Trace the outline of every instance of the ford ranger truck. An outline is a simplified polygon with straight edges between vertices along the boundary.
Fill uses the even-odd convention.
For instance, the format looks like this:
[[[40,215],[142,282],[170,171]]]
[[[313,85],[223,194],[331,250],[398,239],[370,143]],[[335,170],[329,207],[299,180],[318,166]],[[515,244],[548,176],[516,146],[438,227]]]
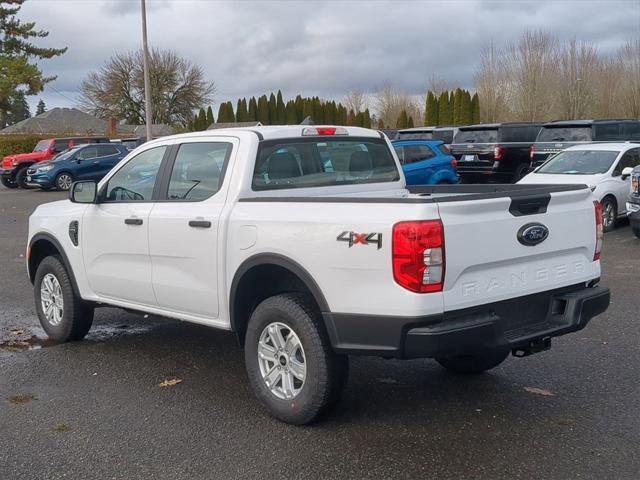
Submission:
[[[350,354],[402,358],[433,358],[446,369],[458,373],[480,373],[501,364],[510,353],[521,357],[551,348],[551,338],[580,330],[609,306],[609,289],[599,286],[602,237],[601,208],[586,185],[455,185],[406,187],[401,167],[387,136],[377,131],[354,127],[318,126],[273,126],[196,132],[151,140],[130,153],[100,181],[75,182],[68,199],[39,206],[30,217],[27,258],[28,274],[34,286],[36,313],[50,338],[62,342],[82,339],[89,332],[96,307],[109,306],[188,321],[234,332],[244,348],[248,380],[258,399],[272,415],[288,423],[304,424],[319,418],[335,405],[346,382]]]

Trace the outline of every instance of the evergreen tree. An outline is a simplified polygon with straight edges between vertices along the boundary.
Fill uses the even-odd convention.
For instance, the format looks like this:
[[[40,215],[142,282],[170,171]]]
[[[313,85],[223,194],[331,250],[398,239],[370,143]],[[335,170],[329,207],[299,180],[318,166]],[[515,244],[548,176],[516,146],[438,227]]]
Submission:
[[[370,112],[368,108],[366,109],[365,110],[363,116],[363,124],[362,126],[366,128],[371,128],[372,124],[372,122]]]
[[[29,105],[25,98],[24,92],[18,91],[15,96],[11,101],[6,119],[7,125],[12,125],[26,119],[31,117]]]
[[[199,111],[197,123],[197,131],[201,131],[206,130],[207,126],[207,118],[205,110],[202,107]]]
[[[480,111],[479,98],[477,93],[474,93],[474,94],[471,100],[471,124],[476,124],[480,123]]]
[[[276,118],[277,124],[282,125],[286,124],[286,114],[285,105],[283,99],[282,94],[280,90],[278,90],[276,100]]]
[[[401,129],[406,129],[408,124],[408,119],[406,110],[402,110],[396,122],[396,128]]]
[[[269,97],[268,103],[269,121],[269,125],[273,125],[277,124],[277,101],[275,96],[273,92],[272,92]]]
[[[353,110],[354,109],[350,109],[347,116],[347,125],[349,126],[353,126],[355,125],[356,117],[355,119],[356,116]]]
[[[233,108],[233,105],[231,101],[228,101],[227,103],[228,115],[230,120],[228,121],[232,123],[236,122],[236,119]]]
[[[237,104],[236,113],[236,122],[245,122],[249,121],[249,115],[248,111],[246,97],[238,100]]]
[[[302,121],[308,117],[310,117],[315,123],[314,114],[314,107],[313,100],[309,98],[305,98],[302,100],[303,104],[303,110]]]
[[[0,79],[0,129],[6,125],[7,117],[12,106],[16,101],[20,103],[19,93],[23,95],[34,95],[42,91],[47,83],[53,81],[56,77],[46,77],[39,67],[38,60],[51,58],[63,54],[68,48],[40,48],[28,41],[33,38],[43,38],[48,36],[48,32],[41,30],[37,30],[34,22],[22,22],[17,17],[24,0],[12,0],[0,2],[0,70],[1,74]]]
[[[427,94],[425,109],[425,125],[430,126],[434,126],[439,124],[438,113],[438,101],[430,90]]]
[[[257,102],[255,97],[251,97],[250,101],[249,99],[248,110],[247,121],[258,121],[257,110]]]
[[[262,95],[258,100],[257,105],[257,121],[264,125],[269,125],[269,103],[266,95]]]
[[[285,124],[290,125],[295,125],[300,123],[298,120],[296,103],[290,99],[285,106]]]
[[[409,116],[407,124],[407,128],[414,128],[414,121],[412,116]]]
[[[451,123],[449,119],[449,95],[448,91],[443,91],[440,96],[438,100],[438,115],[439,125],[450,125]]]
[[[45,112],[46,110],[45,102],[41,99],[40,99],[37,105],[36,115],[39,115]]]
[[[471,95],[468,90],[463,90],[462,95],[461,101],[460,116],[460,121],[459,125],[468,125],[472,123]]]
[[[208,106],[206,114],[206,118],[207,128],[213,124],[215,123],[215,121],[212,108],[211,106]]]
[[[296,116],[297,121],[296,124],[298,124],[302,122],[304,118],[304,101],[301,95],[299,94],[298,93],[295,100]]]
[[[461,125],[461,118],[462,96],[462,90],[458,87],[453,94],[454,98],[453,105],[453,125]]]

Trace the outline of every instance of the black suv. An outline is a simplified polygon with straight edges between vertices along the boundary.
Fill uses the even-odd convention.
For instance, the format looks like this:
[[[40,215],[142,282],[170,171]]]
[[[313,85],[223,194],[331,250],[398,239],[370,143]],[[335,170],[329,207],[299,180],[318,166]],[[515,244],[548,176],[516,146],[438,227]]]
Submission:
[[[622,119],[610,119],[608,120],[577,120],[555,121],[544,124],[537,137],[531,152],[532,167],[534,168],[540,165],[550,156],[573,145],[591,142],[609,142],[636,141],[640,140],[640,120]]]
[[[631,194],[627,203],[627,209],[629,221],[633,231],[636,237],[640,238],[640,166],[636,166],[633,171],[631,177],[632,185]]]
[[[452,154],[457,160],[457,171],[464,183],[485,183],[492,182],[511,183],[516,182],[524,176],[530,169],[530,150],[542,125],[538,123],[511,123],[483,124],[460,127],[450,148]]]

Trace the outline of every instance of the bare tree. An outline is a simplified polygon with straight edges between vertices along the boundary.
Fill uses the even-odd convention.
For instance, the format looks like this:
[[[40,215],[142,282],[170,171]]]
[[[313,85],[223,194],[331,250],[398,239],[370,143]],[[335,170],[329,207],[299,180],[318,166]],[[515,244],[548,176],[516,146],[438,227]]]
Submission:
[[[551,109],[556,79],[556,69],[558,53],[558,43],[556,38],[549,33],[541,31],[534,32],[526,30],[518,41],[508,45],[505,52],[505,69],[508,81],[508,99],[514,113],[520,120],[531,121],[549,119],[553,114]]]
[[[483,47],[480,53],[480,64],[475,73],[474,78],[475,87],[482,105],[481,112],[481,121],[485,123],[496,122],[504,119],[508,116],[506,95],[507,87],[507,77],[504,65],[504,51],[497,49],[492,41],[491,41]]]
[[[622,103],[622,113],[626,116],[633,118],[640,118],[640,37],[628,41],[618,52],[618,60],[621,71],[621,87],[620,91]]]
[[[434,73],[433,72],[427,83],[426,92],[431,91],[437,99],[443,91],[452,91],[459,87],[460,85],[456,83],[442,78]]]
[[[560,118],[573,119],[585,118],[592,110],[595,93],[595,87],[600,61],[597,50],[593,45],[585,42],[579,42],[575,37],[560,48],[558,56],[556,86],[554,92],[556,99],[555,104],[558,108],[557,114]]]
[[[347,93],[344,100],[344,104],[348,111],[353,111],[356,115],[361,112],[368,108],[368,97],[363,91],[355,89]]]
[[[413,118],[414,122],[418,125],[422,120],[422,112],[418,104],[418,100],[407,93],[396,90],[390,83],[386,83],[380,91],[375,95],[378,120],[381,119],[386,126],[395,126],[399,116],[402,111],[406,111],[407,115]]]
[[[178,56],[174,51],[163,51],[153,49],[150,56],[150,70],[153,111],[153,123],[178,124],[186,125],[192,118],[194,110],[211,103],[215,88],[214,83],[205,80],[202,68]],[[145,120],[143,65],[142,51],[133,52],[117,54],[105,63],[98,71],[90,73],[81,85],[81,96],[80,105],[86,110],[101,118],[113,117],[123,119],[132,124],[143,124]]]
[[[605,58],[599,61],[593,76],[593,100],[588,114],[594,118],[612,118],[617,116],[621,108],[620,88],[622,81],[622,66],[619,59]]]

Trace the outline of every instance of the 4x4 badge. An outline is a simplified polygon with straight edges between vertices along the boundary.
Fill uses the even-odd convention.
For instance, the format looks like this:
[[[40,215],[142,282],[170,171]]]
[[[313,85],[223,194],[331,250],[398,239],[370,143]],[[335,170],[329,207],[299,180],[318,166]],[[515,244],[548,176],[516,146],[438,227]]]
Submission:
[[[347,231],[343,231],[337,238],[337,242],[338,241],[348,242],[350,248],[354,245],[360,244],[365,245],[372,244],[376,244],[378,249],[381,249],[382,245],[382,233],[359,233]]]

